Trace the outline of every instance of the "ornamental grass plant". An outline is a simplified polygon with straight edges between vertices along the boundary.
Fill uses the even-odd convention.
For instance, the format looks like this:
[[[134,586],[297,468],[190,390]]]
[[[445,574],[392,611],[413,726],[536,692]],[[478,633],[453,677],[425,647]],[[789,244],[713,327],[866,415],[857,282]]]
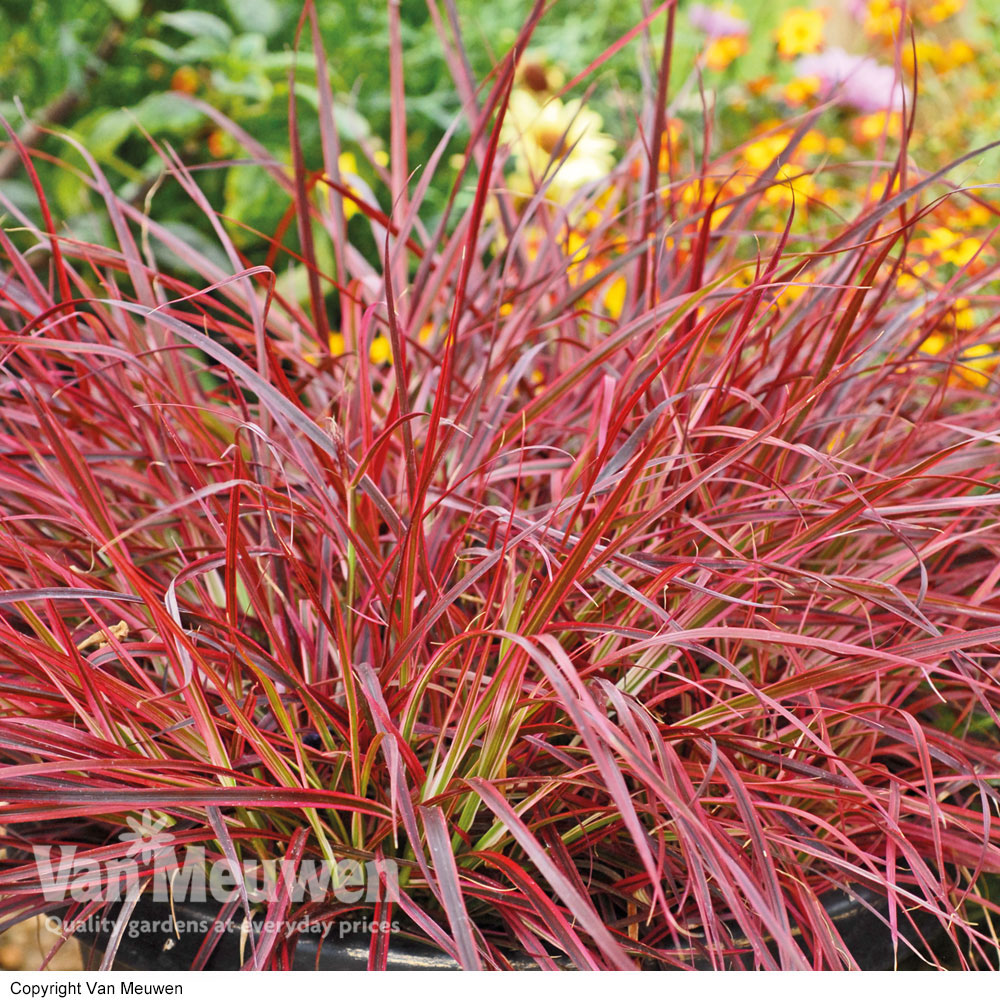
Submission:
[[[41,223],[0,195],[0,761],[0,819],[7,856],[0,871],[0,927],[49,911],[74,920],[111,912],[121,927],[163,867],[157,836],[230,864],[356,861],[398,881],[395,899],[276,898],[258,905],[240,885],[216,909],[285,927],[246,935],[246,968],[284,968],[303,920],[369,920],[368,967],[379,970],[399,943],[420,941],[470,969],[504,969],[526,957],[541,968],[856,968],[825,902],[837,890],[861,898],[903,964],[995,969],[1000,665],[1000,416],[995,379],[997,212],[982,190],[956,187],[949,170],[925,170],[909,148],[920,75],[885,129],[882,158],[836,164],[809,151],[841,92],[832,90],[756,146],[757,167],[713,147],[708,109],[700,134],[677,131],[667,83],[677,11],[664,3],[619,41],[654,51],[643,112],[615,157],[586,100],[608,57],[555,84],[526,58],[541,2],[487,80],[471,78],[455,22],[437,21],[469,136],[444,215],[425,219],[420,208],[451,137],[426,164],[408,163],[403,42],[390,15],[393,122],[382,172],[392,198],[384,205],[346,176],[312,3],[298,28],[316,62],[323,161],[305,162],[299,137],[305,113],[291,88],[288,163],[211,107],[199,108],[288,199],[266,259],[246,259],[186,163],[152,138],[164,176],[212,225],[229,267],[222,268],[116,191],[82,145],[86,181],[114,228],[116,245],[98,246],[64,231],[33,168],[38,154],[6,131],[36,192]],[[33,851],[69,852],[99,874],[64,900],[48,899]],[[112,907],[101,883],[113,862],[136,862],[143,880]],[[962,247],[927,244],[944,219],[961,218]]]

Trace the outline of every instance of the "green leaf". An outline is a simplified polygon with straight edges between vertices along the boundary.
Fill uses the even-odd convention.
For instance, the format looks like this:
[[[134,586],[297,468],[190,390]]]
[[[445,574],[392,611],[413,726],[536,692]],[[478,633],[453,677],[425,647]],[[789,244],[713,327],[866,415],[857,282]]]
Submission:
[[[187,134],[200,124],[203,117],[201,113],[177,95],[169,92],[150,95],[132,109],[136,119],[141,126],[152,134],[167,132],[175,134]]]
[[[120,144],[134,128],[134,120],[130,114],[122,110],[113,110],[100,115],[85,135],[87,148],[98,160],[102,160],[114,153]]]
[[[146,38],[137,40],[134,44],[135,52],[147,52],[152,56],[168,63],[178,64],[184,61],[176,49],[156,39]]]
[[[247,31],[258,32],[266,36],[271,35],[281,27],[283,19],[278,5],[271,0],[254,0],[250,3],[245,0],[224,0],[232,21],[242,30]]]
[[[227,47],[233,36],[233,31],[222,19],[205,11],[191,10],[164,13],[159,16],[159,21],[166,26],[174,29],[193,38],[212,38]]]
[[[274,90],[273,86],[266,76],[255,73],[249,74],[237,80],[220,72],[212,72],[212,86],[218,93],[236,97],[243,97],[256,102],[264,103],[270,100]]]
[[[260,67],[268,71],[279,71],[286,74],[288,70],[293,69],[315,73],[316,61],[313,53],[303,52],[286,51],[282,52],[269,52],[262,55],[260,59]]]
[[[202,36],[191,40],[180,47],[177,51],[177,56],[181,62],[191,64],[199,62],[211,62],[226,55],[228,47],[213,36]]]
[[[70,170],[64,170],[57,173],[51,187],[61,214],[65,217],[77,217],[86,211],[89,206],[89,190],[83,180]]]
[[[231,219],[236,219],[262,232],[275,232],[289,203],[289,197],[261,167],[246,165],[232,166],[227,172],[224,187],[224,214]],[[258,238],[241,226],[233,225],[230,230],[235,243],[244,247]]]
[[[140,12],[141,8],[141,0],[104,0],[106,5],[118,19],[125,22],[129,22],[136,18]]]
[[[335,107],[335,113],[337,130],[342,139],[349,142],[358,142],[369,137],[372,131],[367,120],[351,106],[345,104],[337,103]],[[310,85],[296,81],[296,96],[301,99],[316,112],[320,111],[319,93],[317,89]]]
[[[164,227],[193,249],[224,271],[229,271],[230,265],[226,255],[220,250],[217,239],[206,235],[193,226],[180,221],[167,221]],[[190,261],[169,247],[155,236],[150,237],[160,265],[185,274],[194,274],[198,273]]]
[[[255,66],[266,53],[266,39],[262,34],[250,32],[237,36],[233,42],[230,51],[231,58],[247,62],[253,62]]]
[[[38,206],[37,196],[31,184],[25,181],[13,179],[4,179],[4,192],[6,197],[17,207],[33,218],[37,212]],[[10,217],[0,213],[0,223],[9,223]]]

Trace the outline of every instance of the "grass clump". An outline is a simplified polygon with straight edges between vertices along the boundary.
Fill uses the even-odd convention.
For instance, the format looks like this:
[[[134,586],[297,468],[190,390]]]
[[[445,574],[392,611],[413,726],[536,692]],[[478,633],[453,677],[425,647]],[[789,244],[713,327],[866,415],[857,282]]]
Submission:
[[[61,234],[38,184],[43,229],[10,205],[0,267],[0,692],[7,863],[0,877],[6,921],[54,908],[22,853],[36,844],[72,845],[95,863],[130,857],[129,819],[144,809],[177,841],[226,859],[391,861],[401,875],[395,904],[282,899],[266,908],[269,921],[372,915],[401,927],[371,933],[370,968],[400,939],[428,942],[468,968],[506,968],[516,953],[546,968],[843,968],[857,965],[824,903],[835,889],[886,901],[878,913],[901,960],[994,967],[988,877],[1000,872],[996,803],[998,474],[993,358],[995,264],[982,252],[927,268],[920,226],[944,204],[980,214],[966,235],[985,247],[996,215],[989,203],[909,161],[905,117],[898,150],[845,214],[811,206],[784,169],[827,105],[806,112],[752,175],[735,178],[726,157],[675,150],[665,83],[649,92],[642,128],[609,170],[560,178],[581,154],[607,155],[599,124],[567,98],[536,132],[510,116],[539,7],[483,85],[458,75],[471,135],[447,214],[425,227],[420,209],[436,160],[410,174],[400,36],[390,20],[394,99],[387,210],[342,177],[333,101],[319,73],[323,163],[303,162],[293,95],[288,165],[219,114],[214,118],[293,202],[265,260],[245,260],[189,172],[168,146],[158,147],[168,177],[213,224],[230,266],[224,271],[113,191],[94,162],[87,182],[103,201],[119,242],[104,248]],[[281,967],[294,932],[251,938],[248,967]],[[346,206],[366,216],[381,259],[370,259],[346,238]],[[202,273],[194,284],[159,263],[168,251]],[[633,32],[666,25],[662,72],[668,73],[673,11]],[[323,58],[310,4],[300,26]],[[96,898],[71,903],[76,918],[105,908]],[[226,912],[254,905],[237,889]],[[758,224],[783,210],[783,230]]]

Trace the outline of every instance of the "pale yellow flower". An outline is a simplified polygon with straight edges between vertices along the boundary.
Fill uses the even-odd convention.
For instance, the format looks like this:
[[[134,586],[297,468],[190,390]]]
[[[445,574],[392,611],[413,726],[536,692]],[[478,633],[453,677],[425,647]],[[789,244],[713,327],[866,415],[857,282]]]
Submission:
[[[603,132],[603,118],[576,99],[565,103],[556,98],[541,102],[531,93],[519,90],[512,93],[500,138],[509,145],[515,168],[508,184],[519,193],[531,193],[548,180],[547,197],[564,204],[583,186],[605,179],[614,168],[615,140]]]

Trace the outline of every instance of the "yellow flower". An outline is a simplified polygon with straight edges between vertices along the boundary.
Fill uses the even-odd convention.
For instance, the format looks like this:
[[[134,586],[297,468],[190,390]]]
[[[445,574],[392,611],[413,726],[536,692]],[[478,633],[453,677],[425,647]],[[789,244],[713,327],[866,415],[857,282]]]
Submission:
[[[797,7],[788,11],[784,16],[776,32],[778,52],[782,56],[788,58],[800,55],[815,53],[820,49],[823,39],[824,14],[820,11]]]
[[[966,237],[955,244],[943,250],[941,254],[943,260],[959,267],[965,267],[979,251],[983,244],[974,237]]]
[[[883,110],[863,115],[855,120],[853,130],[855,140],[859,143],[872,142],[887,134],[891,135],[899,132],[901,119],[899,112],[887,112]]]
[[[381,335],[376,335],[373,339],[369,351],[369,357],[371,362],[377,365],[390,364],[392,361],[392,352],[391,345],[388,339]]]
[[[678,195],[678,202],[685,207],[691,207],[700,204],[702,199],[702,182],[699,180],[681,184]]]
[[[935,41],[926,39],[918,39],[915,44],[917,67],[924,68],[929,65],[936,71],[942,73],[962,66],[974,61],[976,57],[975,49],[964,39],[953,39],[946,47]],[[902,61],[907,72],[912,73],[914,68],[914,56],[912,49],[907,45],[902,51]]]
[[[945,57],[945,51],[939,43],[933,40],[921,38],[916,40],[915,44],[912,48],[908,45],[903,48],[901,55],[903,66],[907,72],[912,74],[915,66],[920,69],[925,69],[929,64],[935,71],[940,71]]]
[[[927,254],[940,254],[949,249],[958,241],[959,237],[949,228],[942,226],[938,226],[933,228],[921,242],[921,250]]]
[[[784,99],[791,105],[799,105],[816,96],[820,91],[822,82],[818,76],[804,76],[793,80],[786,85],[783,92]]]
[[[676,152],[684,136],[684,124],[680,119],[670,118],[665,129],[662,137],[659,161],[659,172],[664,174],[669,172],[671,158],[676,156]],[[608,194],[612,193],[609,188]]]
[[[342,334],[338,331],[331,331],[328,336],[328,346],[330,354],[335,357],[343,355],[345,348],[345,343]],[[311,352],[304,352],[302,358],[305,362],[311,365],[317,366],[322,362],[323,356],[317,353]]]
[[[961,11],[965,4],[965,0],[935,0],[926,11],[922,13],[922,19],[932,23],[940,22],[948,19]]]
[[[976,323],[975,313],[970,304],[968,298],[959,298],[954,305],[954,309],[952,314],[956,329],[960,331],[967,331],[973,329]]]
[[[565,238],[563,244],[567,261],[566,265],[568,278],[573,285],[587,280],[601,269],[592,258],[593,249],[586,236],[575,230],[571,230]]]
[[[778,296],[777,303],[779,307],[783,308],[790,305],[804,294],[808,285],[814,280],[814,275],[809,271],[803,271],[793,282],[786,285]]]
[[[897,172],[890,184],[888,175],[883,174],[871,189],[871,196],[876,201],[891,197],[899,193],[900,189],[900,176]]]
[[[343,184],[352,192],[360,196],[360,192],[351,182],[351,178],[358,178],[358,166],[354,152],[347,151],[340,154],[338,158],[338,167]],[[350,220],[359,210],[354,201],[345,197],[343,201],[344,218]]]
[[[803,153],[810,155],[817,155],[822,153],[826,148],[826,137],[820,132],[816,130],[809,130],[802,138],[798,147]]]
[[[618,276],[608,285],[604,295],[604,306],[609,316],[614,319],[620,318],[624,308],[627,291],[627,284],[624,276]]]
[[[984,226],[991,222],[993,218],[993,213],[984,205],[977,202],[972,202],[966,210],[966,218],[969,225],[973,227]]]
[[[902,11],[896,0],[869,0],[864,25],[865,33],[873,37],[893,37],[899,33],[902,17]]]
[[[543,52],[525,59],[519,64],[517,72],[517,86],[540,95],[553,94],[559,90],[565,81],[565,76],[559,68],[549,63]]]
[[[802,171],[800,167],[782,164],[775,173],[775,183],[764,193],[764,200],[771,205],[789,207],[794,203],[798,212],[806,209],[810,198],[814,195],[815,183],[811,175]]]
[[[781,155],[787,146],[789,136],[785,133],[779,133],[760,138],[748,144],[742,151],[742,159],[754,172],[760,172],[766,169],[775,159]]]
[[[942,69],[948,69],[958,67],[974,61],[976,57],[976,53],[973,47],[966,41],[962,39],[953,39],[949,44],[942,60]]]
[[[678,192],[677,204],[684,207],[689,215],[700,214],[703,209],[707,207],[720,189],[720,184],[711,178],[694,180],[681,186]],[[734,176],[726,182],[718,200],[719,204],[742,193],[747,189],[746,181]],[[734,206],[716,207],[712,213],[710,224],[711,228],[717,228],[732,212]],[[672,249],[674,244],[672,238],[667,237],[664,244],[667,249]]]
[[[990,381],[990,375],[996,369],[998,360],[997,353],[991,344],[977,344],[965,350],[959,359],[958,373],[961,378],[973,385],[980,387],[986,386]]]
[[[514,173],[509,182],[512,189],[530,194],[545,180],[550,179],[546,196],[563,204],[583,185],[606,179],[614,167],[615,140],[603,132],[603,120],[600,115],[586,107],[578,100],[565,103],[555,98],[541,102],[530,92],[519,90],[512,93],[500,138],[509,145],[515,166]]]
[[[979,387],[987,385],[1000,360],[1000,354],[992,344],[979,343],[966,348],[955,361],[955,367],[949,381],[956,383],[963,381]],[[918,349],[925,354],[938,355],[943,353],[951,346],[955,332],[966,332],[975,328],[976,315],[967,298],[956,299],[952,308],[935,331],[925,338]]]
[[[943,262],[952,264],[958,267],[964,267],[973,259],[983,246],[982,241],[973,237],[967,237],[963,238],[946,226],[937,226],[930,231],[927,237],[919,242],[919,247],[923,253],[930,255],[938,255]]]
[[[922,287],[922,279],[930,270],[930,262],[922,259],[915,262],[908,272],[900,273],[897,282],[897,288],[905,295],[912,295]]]
[[[589,249],[587,237],[575,230],[571,230],[568,235],[565,245],[567,256],[571,265],[575,265],[584,262],[587,258],[589,253]]]
[[[923,353],[933,355],[941,354],[948,347],[949,341],[947,337],[940,333],[932,333],[921,342],[918,349]]]
[[[746,36],[726,36],[714,39],[706,46],[703,57],[704,64],[709,70],[720,71],[725,69],[738,57],[747,51],[748,43]]]

